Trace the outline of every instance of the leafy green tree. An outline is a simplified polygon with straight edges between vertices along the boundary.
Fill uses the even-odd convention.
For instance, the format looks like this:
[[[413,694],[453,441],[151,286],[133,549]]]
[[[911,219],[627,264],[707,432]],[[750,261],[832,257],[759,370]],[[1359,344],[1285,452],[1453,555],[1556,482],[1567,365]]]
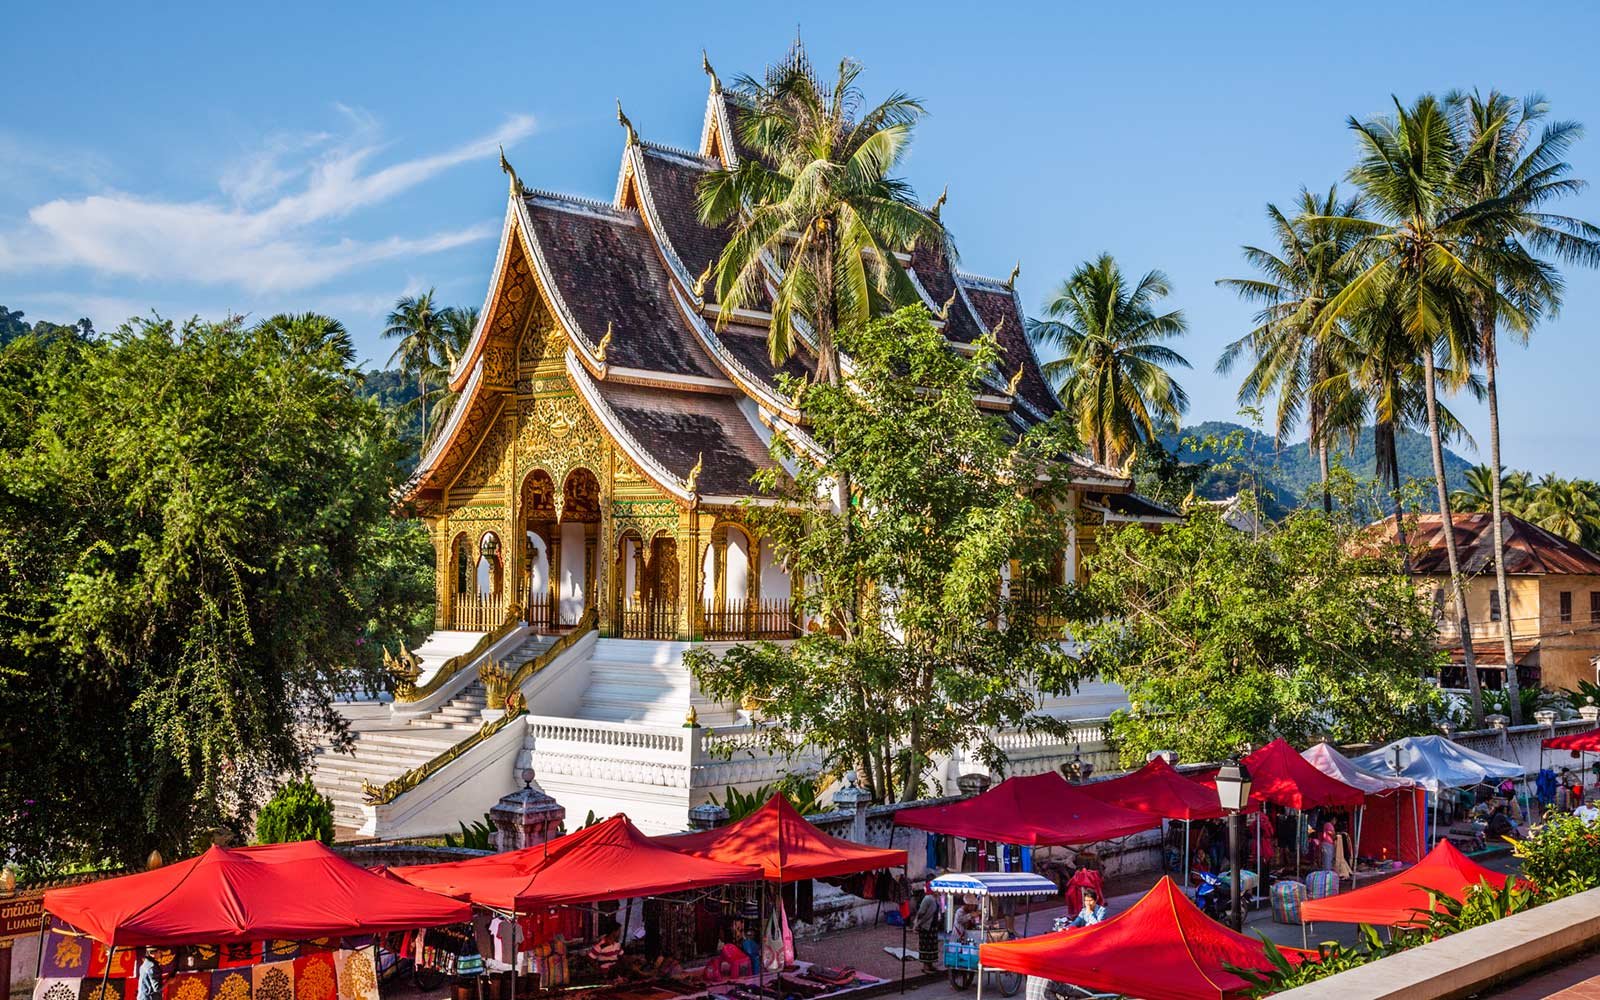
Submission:
[[[388,512],[401,449],[377,404],[361,397],[349,339],[330,319],[299,315],[259,323],[139,320],[98,341],[18,339],[0,356],[0,578],[0,792],[0,842],[37,866],[108,857],[136,863],[153,848],[175,857],[201,832],[223,824],[241,831],[283,775],[303,771],[317,743],[345,732],[334,698],[382,686],[381,645],[417,641],[433,587],[394,553],[416,559],[416,528],[396,525]]]
[[[1215,367],[1224,374],[1246,353],[1253,359],[1237,393],[1240,404],[1250,406],[1274,400],[1273,417],[1275,443],[1284,445],[1304,414],[1308,424],[1308,442],[1318,455],[1324,510],[1331,511],[1332,495],[1328,487],[1330,442],[1337,432],[1350,433],[1363,416],[1338,365],[1339,354],[1328,331],[1316,323],[1325,304],[1342,289],[1355,269],[1349,253],[1358,238],[1319,219],[1362,216],[1360,198],[1340,199],[1334,186],[1322,198],[1302,189],[1293,219],[1271,203],[1266,211],[1276,247],[1245,246],[1244,256],[1261,277],[1218,281],[1248,301],[1260,303],[1255,329],[1226,347]]]
[[[1055,383],[1062,403],[1077,421],[1077,431],[1096,461],[1120,466],[1143,442],[1155,438],[1162,429],[1175,426],[1188,407],[1188,395],[1166,369],[1191,366],[1181,354],[1159,342],[1187,333],[1187,322],[1181,311],[1159,312],[1156,303],[1170,294],[1170,283],[1162,271],[1149,271],[1130,289],[1112,255],[1104,254],[1079,266],[1044,307],[1047,319],[1030,321],[1030,334],[1037,343],[1062,351],[1063,357],[1045,364],[1043,373]]]
[[[769,349],[775,364],[792,355],[799,319],[815,337],[819,381],[836,380],[839,373],[835,338],[840,330],[919,299],[896,255],[919,240],[942,241],[945,237],[935,215],[919,205],[909,184],[892,174],[907,151],[915,125],[925,111],[919,102],[899,92],[861,113],[865,101],[857,82],[863,68],[850,59],[841,61],[835,81],[825,84],[798,43],[783,62],[769,69],[763,81],[741,76],[733,90],[741,109],[736,126],[742,146],[754,153],[732,170],[711,170],[701,182],[697,209],[707,224],[732,226],[731,238],[707,275],[721,308],[718,323],[727,323],[737,309],[762,307],[773,262],[781,268],[771,306]]]
[[[263,844],[291,843],[306,840],[315,840],[325,843],[332,843],[334,831],[333,806],[331,800],[319,791],[308,777],[288,781],[278,789],[262,808],[256,819],[256,841]]]
[[[1126,688],[1132,708],[1113,714],[1108,734],[1126,763],[1142,763],[1148,750],[1171,749],[1187,760],[1218,760],[1251,743],[1280,736],[1301,744],[1326,731],[1339,741],[1372,741],[1425,725],[1433,696],[1425,679],[1438,664],[1431,611],[1402,569],[1398,551],[1371,552],[1358,545],[1366,527],[1347,511],[1360,507],[1354,488],[1336,475],[1337,509],[1301,508],[1257,535],[1227,526],[1215,509],[1192,507],[1185,522],[1154,533],[1135,526],[1101,528],[1086,566],[1084,618],[1071,629],[1085,645],[1084,667]]]
[[[1590,481],[1564,479],[1548,474],[1538,481],[1524,510],[1524,516],[1532,522],[1557,535],[1592,549],[1600,549],[1600,486]]]
[[[434,300],[434,289],[420,295],[401,297],[387,317],[383,336],[399,340],[388,362],[416,381],[418,390],[417,403],[421,417],[421,440],[418,450],[425,449],[428,437],[429,383],[437,378],[438,367],[445,356],[445,342],[449,310],[438,307]]]
[[[980,342],[972,358],[950,350],[923,307],[908,307],[881,321],[841,331],[840,341],[854,365],[847,385],[809,384],[799,398],[812,443],[777,438],[775,452],[791,464],[793,479],[774,471],[761,474],[764,486],[780,491],[787,504],[750,507],[746,516],[773,541],[793,580],[805,582],[796,604],[817,626],[786,645],[767,642],[736,647],[721,655],[695,650],[685,658],[707,696],[730,703],[753,700],[765,725],[756,737],[775,750],[815,750],[830,770],[856,767],[880,797],[916,797],[930,757],[972,745],[989,765],[1003,769],[1006,756],[992,741],[993,729],[1011,727],[1058,732],[1062,724],[1035,716],[1036,693],[1069,690],[1078,677],[1077,664],[1061,651],[1059,617],[1066,598],[1059,561],[1068,532],[1058,458],[1075,443],[1063,419],[1018,434],[974,404],[974,394],[1000,357],[992,338]],[[851,481],[848,506],[840,509],[838,482]]]

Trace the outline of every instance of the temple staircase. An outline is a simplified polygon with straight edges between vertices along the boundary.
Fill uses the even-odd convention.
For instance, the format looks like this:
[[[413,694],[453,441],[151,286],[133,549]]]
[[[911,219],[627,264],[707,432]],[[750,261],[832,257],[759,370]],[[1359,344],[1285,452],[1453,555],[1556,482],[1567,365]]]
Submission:
[[[397,719],[383,728],[372,728],[356,730],[352,747],[344,754],[325,747],[316,757],[313,772],[314,785],[333,801],[335,825],[345,831],[360,827],[364,819],[363,780],[378,786],[428,762],[479,731],[488,700],[482,682],[475,678],[428,714],[406,719]],[[502,660],[513,670],[548,650],[556,639],[552,636],[531,635]]]
[[[601,639],[590,661],[590,681],[578,704],[573,717],[587,721],[669,727],[682,727],[692,703],[697,707],[697,721],[703,726],[730,722],[733,716],[709,707],[696,696],[691,675],[681,660],[688,644],[620,639]]]

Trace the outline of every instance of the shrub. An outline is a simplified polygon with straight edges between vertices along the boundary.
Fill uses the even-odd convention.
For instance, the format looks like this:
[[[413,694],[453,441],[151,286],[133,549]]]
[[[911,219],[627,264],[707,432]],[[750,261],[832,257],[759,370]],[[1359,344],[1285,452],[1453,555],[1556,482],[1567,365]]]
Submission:
[[[1534,883],[1546,899],[1600,887],[1600,826],[1591,825],[1572,815],[1550,816],[1529,838],[1511,843],[1513,852],[1521,861],[1522,874]]]
[[[491,815],[486,812],[483,819],[475,822],[470,826],[464,822],[459,822],[460,834],[445,834],[444,839],[446,847],[490,851],[495,850],[494,837],[496,832]]]
[[[317,840],[323,843],[331,843],[333,836],[333,807],[331,799],[317,790],[309,778],[290,780],[280,787],[258,814],[256,828],[257,843],[286,843],[304,840]]]

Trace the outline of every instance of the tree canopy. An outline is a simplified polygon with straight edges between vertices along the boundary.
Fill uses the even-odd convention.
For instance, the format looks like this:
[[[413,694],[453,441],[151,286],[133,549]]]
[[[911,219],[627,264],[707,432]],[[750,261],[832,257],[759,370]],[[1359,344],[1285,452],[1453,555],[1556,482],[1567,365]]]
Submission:
[[[400,447],[377,403],[361,397],[349,339],[338,323],[319,316],[279,316],[260,323],[139,320],[98,341],[21,336],[0,355],[0,550],[0,812],[0,838],[20,861],[38,866],[104,858],[135,862],[155,846],[170,855],[218,824],[240,831],[281,775],[303,769],[316,742],[343,728],[332,701],[339,694],[381,685],[380,644],[418,638],[430,615],[429,543],[418,527],[389,517]]]
[[[1020,433],[974,404],[974,389],[993,376],[998,355],[993,340],[982,341],[971,358],[950,350],[923,307],[908,307],[886,319],[841,331],[841,345],[854,366],[848,383],[805,385],[799,401],[812,441],[778,439],[774,449],[792,473],[764,473],[788,504],[748,509],[755,529],[772,539],[793,580],[806,582],[795,603],[816,625],[790,644],[761,643],[733,648],[721,656],[698,650],[685,656],[707,697],[753,704],[765,723],[758,736],[774,749],[816,751],[832,766],[857,766],[880,796],[915,798],[930,757],[970,746],[991,766],[1003,769],[1006,757],[992,741],[993,729],[1059,726],[1035,715],[1039,693],[1071,690],[1078,665],[1061,651],[1059,617],[1065,596],[1059,559],[1066,540],[1067,518],[1060,501],[1066,485],[1049,477],[1073,439],[1064,419]],[[837,483],[851,482],[849,505],[839,505]]]
[[[1302,507],[1260,534],[1235,530],[1214,507],[1194,506],[1183,523],[1152,532],[1136,525],[1102,528],[1085,567],[1085,616],[1073,633],[1085,643],[1085,666],[1126,688],[1132,708],[1112,715],[1109,734],[1126,764],[1138,764],[1150,750],[1171,749],[1187,760],[1221,760],[1245,745],[1281,736],[1302,745],[1324,733],[1339,741],[1371,741],[1426,727],[1433,694],[1425,680],[1436,668],[1435,630],[1431,610],[1403,572],[1400,553],[1363,545],[1365,526],[1342,510],[1359,508],[1345,477],[1335,476],[1336,511]]]

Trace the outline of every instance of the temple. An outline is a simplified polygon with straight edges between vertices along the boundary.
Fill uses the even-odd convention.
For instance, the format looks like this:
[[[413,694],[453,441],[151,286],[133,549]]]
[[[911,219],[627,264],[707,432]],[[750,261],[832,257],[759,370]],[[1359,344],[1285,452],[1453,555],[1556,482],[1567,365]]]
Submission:
[[[371,753],[364,767],[332,753],[319,758],[319,779],[342,806],[341,821],[370,833],[432,833],[427,820],[384,822],[380,813],[492,741],[523,711],[533,731],[522,754],[571,814],[606,801],[589,780],[575,802],[551,788],[551,759],[541,762],[537,720],[605,726],[684,730],[743,721],[737,707],[704,704],[680,662],[684,644],[789,637],[805,626],[794,614],[795,587],[778,552],[747,524],[746,506],[774,501],[751,481],[756,470],[770,467],[774,436],[805,443],[805,428],[779,377],[813,372],[807,344],[776,368],[768,357],[766,312],[746,308],[722,321],[704,277],[729,235],[698,220],[695,190],[708,169],[735,166],[745,154],[734,127],[742,108],[706,67],[712,83],[695,152],[642,140],[619,108],[623,145],[614,195],[604,202],[525,187],[502,155],[510,191],[494,271],[478,326],[449,378],[455,404],[403,492],[402,504],[429,524],[437,564],[437,633],[417,653],[399,656],[400,695],[386,710],[353,708],[349,716]],[[995,336],[1003,358],[977,403],[1020,428],[1049,417],[1059,406],[1028,340],[1015,282],[958,272],[949,246],[918,245],[902,256],[916,290],[955,351]],[[1060,572],[1071,581],[1104,520],[1168,521],[1175,515],[1132,494],[1128,476],[1077,457],[1069,460],[1076,530],[1064,540]],[[640,810],[637,791],[616,790],[641,824],[678,828],[685,818]],[[687,780],[681,810],[714,785],[703,775]],[[608,731],[604,746],[630,746],[644,737]]]

